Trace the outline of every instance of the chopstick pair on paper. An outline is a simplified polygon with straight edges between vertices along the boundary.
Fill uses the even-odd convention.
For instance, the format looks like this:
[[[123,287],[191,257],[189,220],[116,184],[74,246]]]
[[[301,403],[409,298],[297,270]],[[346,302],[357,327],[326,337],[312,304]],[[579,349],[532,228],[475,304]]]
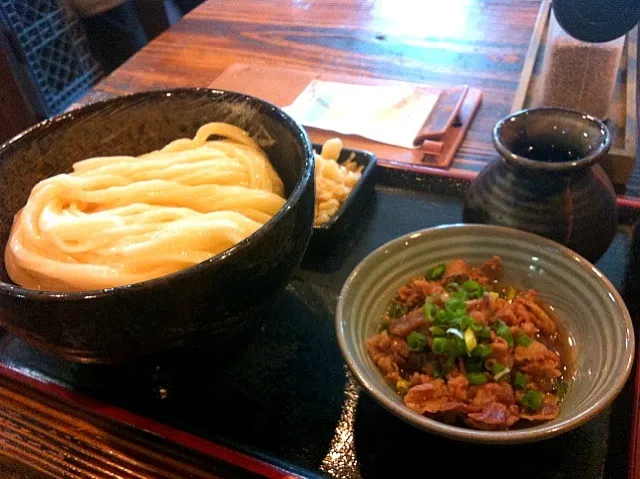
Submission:
[[[443,91],[422,128],[414,141],[414,146],[421,147],[421,151],[426,155],[437,157],[442,153],[444,142],[444,137],[449,129],[459,123],[459,114],[466,97],[469,90],[469,86],[465,85],[448,89]]]

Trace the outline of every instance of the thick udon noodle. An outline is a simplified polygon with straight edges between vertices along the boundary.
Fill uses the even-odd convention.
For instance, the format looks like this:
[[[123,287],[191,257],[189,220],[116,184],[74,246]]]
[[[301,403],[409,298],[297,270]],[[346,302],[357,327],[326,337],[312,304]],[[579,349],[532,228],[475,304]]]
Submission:
[[[16,284],[33,289],[57,291],[91,290],[130,284],[166,275],[203,261],[233,246],[260,228],[282,208],[285,202],[282,182],[265,154],[243,129],[224,123],[209,123],[201,127],[193,139],[177,139],[161,149],[138,157],[122,156],[91,158],[74,164],[72,173],[59,175],[43,180],[34,187],[24,208],[16,214],[5,254],[6,271]]]

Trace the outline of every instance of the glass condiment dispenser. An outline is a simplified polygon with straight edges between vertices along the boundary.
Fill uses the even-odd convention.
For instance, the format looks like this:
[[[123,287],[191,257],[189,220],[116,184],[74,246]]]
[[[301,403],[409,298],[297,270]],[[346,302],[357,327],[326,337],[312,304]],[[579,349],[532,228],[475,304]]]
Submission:
[[[545,54],[537,92],[534,96],[534,106],[554,106],[575,109],[604,120],[608,118],[611,103],[614,95],[621,58],[625,42],[625,35],[607,42],[587,42],[574,38],[561,27],[552,10],[548,31]]]
[[[553,0],[552,11],[540,84],[534,95],[533,103],[537,106],[558,106],[580,110],[602,119],[607,119],[616,84],[620,61],[626,35],[640,20],[640,0]]]

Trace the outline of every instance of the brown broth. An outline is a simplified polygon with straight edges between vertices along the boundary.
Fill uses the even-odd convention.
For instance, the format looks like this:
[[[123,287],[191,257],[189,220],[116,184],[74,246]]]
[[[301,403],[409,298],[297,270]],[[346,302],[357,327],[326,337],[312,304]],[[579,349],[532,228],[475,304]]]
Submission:
[[[547,304],[537,297],[536,302],[543,310],[554,322],[557,328],[557,332],[550,338],[538,334],[536,339],[542,343],[549,349],[553,351],[559,355],[562,363],[562,375],[560,380],[569,383],[574,379],[576,370],[576,361],[577,351],[575,345],[575,341],[562,321],[558,317],[553,306]],[[489,289],[493,291],[497,291],[511,287],[515,289],[518,293],[523,290],[511,284],[497,280],[489,284]]]
[[[576,361],[577,351],[575,345],[575,341],[562,321],[557,316],[553,307],[538,299],[539,305],[551,318],[557,326],[557,333],[550,338],[539,338],[541,342],[550,349],[559,354],[561,360],[563,365],[563,374],[561,379],[568,382],[574,379],[576,370]]]

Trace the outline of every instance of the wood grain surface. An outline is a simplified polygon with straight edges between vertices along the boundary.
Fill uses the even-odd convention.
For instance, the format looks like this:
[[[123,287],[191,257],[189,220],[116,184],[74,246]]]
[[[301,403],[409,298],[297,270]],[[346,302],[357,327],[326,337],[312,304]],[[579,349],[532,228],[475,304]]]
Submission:
[[[495,155],[490,136],[494,123],[509,113],[540,4],[540,0],[422,0],[210,0],[197,8],[96,86],[94,94],[86,98],[84,102],[111,95],[161,88],[188,86],[206,86],[231,64],[239,62],[410,81],[445,86],[463,84],[481,88],[484,93],[483,103],[453,167],[477,172]]]
[[[4,366],[0,366],[0,477],[4,479],[32,479],[49,478],[82,479],[216,479],[232,477],[240,479],[253,479],[261,477],[276,479],[299,479],[299,476],[233,451],[214,445],[215,450],[207,449],[208,443],[186,434],[177,433],[180,437],[171,441],[161,438],[173,435],[171,429],[155,430],[153,424],[139,423],[135,427],[128,424],[136,417],[123,411],[117,421],[103,417],[101,413],[117,413],[117,409],[77,394],[51,383],[43,383],[31,378],[26,378]]]

